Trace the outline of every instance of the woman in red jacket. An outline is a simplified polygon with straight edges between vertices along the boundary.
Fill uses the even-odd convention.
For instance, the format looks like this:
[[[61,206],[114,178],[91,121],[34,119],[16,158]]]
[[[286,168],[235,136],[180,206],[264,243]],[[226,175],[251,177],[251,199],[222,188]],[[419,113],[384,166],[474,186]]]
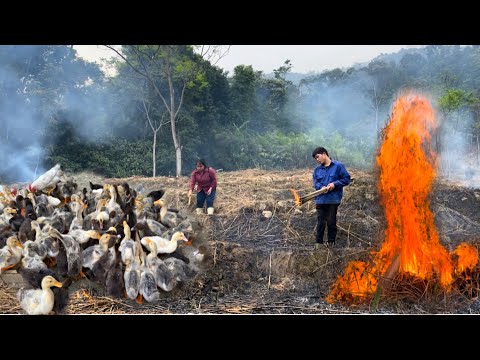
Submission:
[[[196,169],[192,171],[190,181],[188,196],[190,198],[194,189],[197,193],[197,199],[196,210],[197,214],[203,213],[203,207],[206,200],[207,210],[208,215],[212,215],[214,211],[213,203],[215,198],[217,183],[215,170],[211,167],[208,167],[204,159],[200,159],[196,161]]]

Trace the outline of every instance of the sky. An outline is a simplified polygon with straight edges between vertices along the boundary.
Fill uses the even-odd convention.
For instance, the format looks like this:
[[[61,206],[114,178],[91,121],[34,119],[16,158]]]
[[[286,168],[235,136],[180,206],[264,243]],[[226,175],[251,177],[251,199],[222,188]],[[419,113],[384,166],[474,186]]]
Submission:
[[[405,48],[418,47],[423,45],[232,45],[227,55],[221,59],[216,65],[228,71],[231,75],[235,66],[243,64],[250,65],[256,70],[260,70],[265,73],[269,73],[283,65],[286,60],[290,60],[293,66],[291,71],[298,73],[320,72],[324,70],[349,67],[357,63],[367,62],[383,53],[393,53]],[[112,51],[102,46],[96,45],[75,45],[78,54],[87,60],[101,62],[100,58],[107,58],[112,55]]]

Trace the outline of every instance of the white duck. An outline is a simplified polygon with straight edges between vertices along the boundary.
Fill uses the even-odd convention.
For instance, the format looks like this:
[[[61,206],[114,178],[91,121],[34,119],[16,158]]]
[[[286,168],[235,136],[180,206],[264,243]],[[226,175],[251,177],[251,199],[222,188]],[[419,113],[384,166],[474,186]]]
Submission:
[[[39,177],[33,182],[28,186],[29,191],[34,192],[45,190],[46,191],[53,191],[58,182],[66,180],[66,177],[62,169],[60,164],[56,164],[56,165],[46,172]]]
[[[52,311],[54,304],[54,294],[50,287],[54,286],[62,288],[62,284],[50,275],[43,278],[41,284],[42,289],[20,289],[17,294],[17,298],[23,310],[24,310],[30,315],[47,315]]]
[[[23,247],[16,235],[8,237],[6,241],[6,246],[0,249],[0,273],[15,266],[15,265],[19,263],[22,257],[22,249]]]
[[[101,236],[99,232],[96,230],[85,230],[79,228],[71,230],[67,234],[71,236],[80,244],[84,244],[86,243],[91,239],[95,239],[99,240]]]
[[[185,236],[183,232],[177,231],[172,235],[170,240],[159,236],[154,236],[144,237],[141,239],[141,243],[152,251],[148,244],[147,240],[150,240],[154,242],[156,246],[155,249],[156,252],[155,255],[160,254],[172,253],[176,250],[178,245],[178,241],[188,242],[188,240]]]

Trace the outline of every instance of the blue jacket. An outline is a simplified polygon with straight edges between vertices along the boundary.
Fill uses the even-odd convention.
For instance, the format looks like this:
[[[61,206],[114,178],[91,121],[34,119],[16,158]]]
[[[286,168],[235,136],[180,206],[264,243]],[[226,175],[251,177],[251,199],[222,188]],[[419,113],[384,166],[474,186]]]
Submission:
[[[316,191],[332,182],[336,186],[333,190],[317,196],[315,200],[316,204],[340,204],[343,196],[343,187],[349,185],[350,181],[350,175],[342,162],[332,160],[330,166],[326,167],[322,165],[318,165],[313,172],[313,184]]]

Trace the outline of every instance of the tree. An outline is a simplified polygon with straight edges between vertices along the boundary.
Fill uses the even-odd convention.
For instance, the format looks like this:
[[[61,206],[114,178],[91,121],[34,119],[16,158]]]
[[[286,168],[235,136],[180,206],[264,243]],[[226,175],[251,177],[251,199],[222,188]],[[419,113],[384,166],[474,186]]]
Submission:
[[[202,87],[206,85],[202,70],[195,61],[195,56],[193,52],[193,48],[189,46],[171,45],[123,45],[121,51],[115,47],[110,45],[106,45],[124,60],[127,65],[150,83],[168,113],[172,137],[175,150],[176,170],[176,177],[181,176],[182,170],[182,146],[180,137],[177,128],[177,121],[179,113],[182,108],[185,90],[198,85]]]
[[[257,107],[256,92],[256,83],[259,76],[254,70],[251,65],[239,65],[234,68],[234,75],[231,81],[232,109],[232,113],[234,120],[234,126],[240,128],[246,127],[251,128],[253,126],[248,124],[253,121]]]

